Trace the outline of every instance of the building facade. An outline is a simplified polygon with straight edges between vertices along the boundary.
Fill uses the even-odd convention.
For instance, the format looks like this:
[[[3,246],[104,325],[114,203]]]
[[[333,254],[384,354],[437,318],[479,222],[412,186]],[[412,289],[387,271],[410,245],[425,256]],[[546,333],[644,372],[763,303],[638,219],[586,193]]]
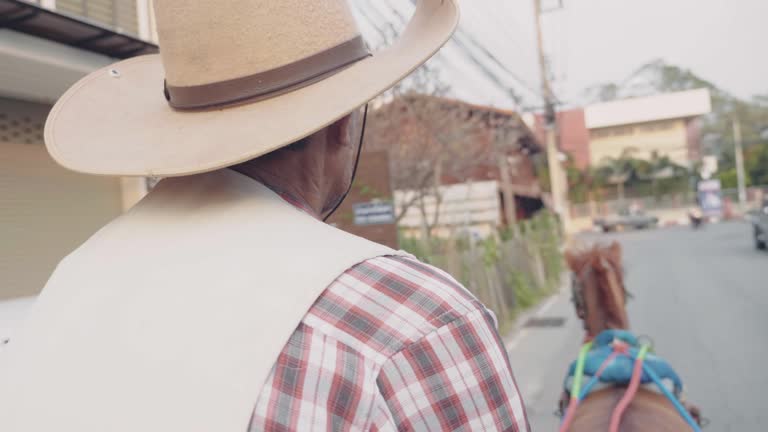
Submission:
[[[704,89],[663,94],[648,97],[629,99],[592,105],[585,107],[585,124],[590,136],[590,165],[597,166],[609,158],[617,158],[625,154],[631,154],[635,158],[649,160],[654,157],[667,157],[673,162],[684,167],[690,167],[701,158],[700,139],[700,117],[711,112],[711,104],[709,91]]]
[[[385,151],[368,151],[361,154],[356,177],[347,197],[328,222],[338,228],[353,234],[384,245],[394,249],[398,249],[398,234],[391,178],[389,153]]]
[[[394,198],[399,230],[407,236],[422,236],[427,232],[440,236],[447,236],[460,231],[484,237],[517,220],[527,218],[545,206],[533,159],[534,155],[541,152],[541,147],[533,134],[517,113],[485,106],[472,105],[461,101],[425,95],[408,95],[390,102],[371,112],[365,146],[370,149],[389,152],[391,157]]]
[[[44,146],[43,129],[49,110],[66,89],[88,73],[118,60],[140,54],[156,52],[156,47],[140,37],[141,32],[148,36],[150,27],[146,1],[126,0],[43,0],[37,3],[18,0],[0,0],[0,94],[0,240],[0,300],[33,296],[41,290],[57,263],[102,226],[134,204],[146,191],[144,179],[126,179],[81,175],[61,168],[50,158]]]
[[[578,168],[583,169],[589,167],[592,162],[590,148],[590,133],[586,126],[584,109],[579,108],[557,112],[557,118],[558,144],[560,149],[571,157],[574,163]],[[536,114],[533,118],[533,122],[532,126],[535,132],[536,137],[540,142],[544,143],[546,139],[545,134],[545,123],[543,114]]]
[[[711,111],[710,95],[707,89],[691,90],[589,105],[585,107],[557,112],[558,142],[559,149],[568,155],[579,169],[601,166],[607,159],[630,155],[635,158],[649,160],[655,157],[667,157],[679,166],[688,167],[702,159],[701,136],[701,117]],[[527,121],[534,130],[538,141],[545,142],[544,118],[541,113],[529,117]]]

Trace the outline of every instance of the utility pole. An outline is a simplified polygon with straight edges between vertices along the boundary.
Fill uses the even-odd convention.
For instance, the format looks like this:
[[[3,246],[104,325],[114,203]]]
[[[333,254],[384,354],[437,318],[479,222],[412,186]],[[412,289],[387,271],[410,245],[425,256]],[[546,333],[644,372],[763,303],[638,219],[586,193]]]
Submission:
[[[733,129],[735,148],[735,159],[737,174],[738,190],[738,194],[740,209],[743,212],[746,208],[747,196],[744,163],[743,146],[742,142],[741,127],[738,118],[735,118],[733,122]]]
[[[557,129],[555,99],[549,79],[549,74],[543,41],[541,0],[533,0],[534,4],[535,23],[542,89],[545,106],[545,125],[546,145],[551,188],[551,192],[554,209],[560,217],[566,235],[570,233],[570,212],[568,201],[567,180],[560,159],[560,152],[557,145]]]

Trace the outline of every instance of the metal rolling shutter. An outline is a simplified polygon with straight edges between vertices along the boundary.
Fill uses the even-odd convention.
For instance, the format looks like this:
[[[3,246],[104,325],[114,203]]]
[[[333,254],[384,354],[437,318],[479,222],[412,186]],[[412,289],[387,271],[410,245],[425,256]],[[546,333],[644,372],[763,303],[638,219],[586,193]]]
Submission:
[[[121,192],[119,179],[82,175],[70,172],[56,165],[48,155],[42,143],[42,126],[48,107],[0,99],[0,300],[38,294],[58,262],[102,226],[121,212]]]

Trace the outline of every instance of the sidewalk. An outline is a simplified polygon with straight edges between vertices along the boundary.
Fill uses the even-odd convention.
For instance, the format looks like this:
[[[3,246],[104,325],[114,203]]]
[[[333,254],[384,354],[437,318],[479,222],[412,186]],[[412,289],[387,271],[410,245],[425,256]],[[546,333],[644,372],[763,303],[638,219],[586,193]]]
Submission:
[[[562,391],[562,383],[567,367],[574,360],[583,339],[583,332],[581,323],[576,316],[570,300],[570,287],[564,283],[563,288],[556,294],[528,313],[519,318],[514,331],[504,339],[519,388],[526,406],[528,416],[533,432],[557,431],[559,420],[553,415]],[[563,326],[547,327],[525,327],[526,323],[535,318],[565,319]]]

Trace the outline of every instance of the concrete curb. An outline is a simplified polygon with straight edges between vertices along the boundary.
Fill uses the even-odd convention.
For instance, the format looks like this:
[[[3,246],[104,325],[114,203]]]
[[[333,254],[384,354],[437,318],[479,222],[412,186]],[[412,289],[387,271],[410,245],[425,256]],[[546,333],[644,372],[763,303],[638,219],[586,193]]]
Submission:
[[[569,295],[571,285],[570,272],[565,272],[562,277],[562,281],[558,290],[547,297],[543,298],[538,304],[519,314],[514,321],[511,330],[502,336],[502,340],[507,347],[515,345],[515,341],[525,330],[524,324],[533,318],[541,316],[558,300],[565,295]]]

